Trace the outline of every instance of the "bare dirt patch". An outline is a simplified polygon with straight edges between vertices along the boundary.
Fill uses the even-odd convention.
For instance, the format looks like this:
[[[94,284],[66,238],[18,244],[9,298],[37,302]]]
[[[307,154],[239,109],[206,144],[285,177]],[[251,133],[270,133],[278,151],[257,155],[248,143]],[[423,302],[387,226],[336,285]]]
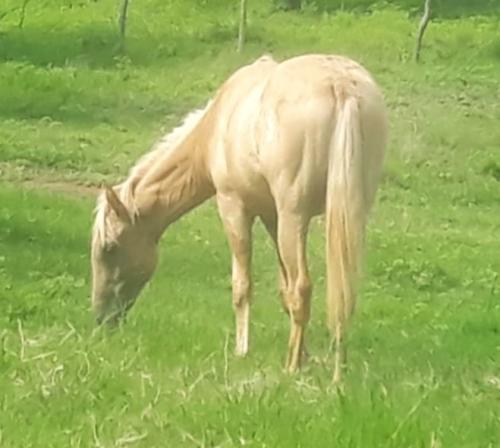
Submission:
[[[29,167],[21,166],[6,162],[0,162],[0,179],[5,183],[31,190],[43,191],[79,197],[95,197],[98,193],[103,182],[96,174],[95,179],[90,178],[82,178],[80,173],[69,172],[65,173],[58,171],[34,169]],[[111,180],[107,184],[114,184]]]
[[[84,185],[69,181],[52,181],[40,179],[31,179],[13,183],[31,190],[42,190],[57,193],[65,194],[73,196],[78,196],[95,197],[98,193],[100,189],[99,187],[92,185]]]

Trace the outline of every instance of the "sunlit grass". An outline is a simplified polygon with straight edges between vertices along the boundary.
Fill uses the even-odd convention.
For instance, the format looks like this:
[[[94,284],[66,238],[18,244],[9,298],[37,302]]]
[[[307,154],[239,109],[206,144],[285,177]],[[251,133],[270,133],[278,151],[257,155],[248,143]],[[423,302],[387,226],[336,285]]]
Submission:
[[[391,8],[372,7],[364,0],[351,2],[342,13],[321,13],[321,1],[299,13],[275,11],[269,2],[250,2],[249,41],[243,55],[235,55],[236,2],[167,2],[152,0],[132,3],[126,54],[117,54],[115,2],[30,3],[24,29],[18,29],[14,12],[0,21],[0,176],[15,183],[0,183],[0,446],[96,446],[417,447],[497,447],[500,443],[500,307],[498,301],[500,136],[498,22],[493,8],[477,8],[488,15],[451,20],[445,13],[428,28],[421,66],[412,62],[416,2],[391,2]],[[379,200],[370,227],[365,275],[359,306],[349,335],[350,364],[342,392],[331,387],[332,362],[324,313],[324,240],[321,220],[313,224],[309,255],[315,285],[312,320],[307,338],[312,357],[302,373],[291,378],[281,371],[289,326],[277,295],[275,255],[261,227],[256,228],[252,352],[247,360],[232,357],[234,331],[231,307],[229,253],[214,205],[210,202],[175,224],[165,235],[159,269],[124,326],[112,334],[96,330],[89,309],[89,240],[94,197],[40,191],[54,180],[97,184],[122,178],[134,160],[191,108],[203,104],[234,68],[268,51],[278,58],[313,51],[346,53],[365,63],[383,86],[390,110],[391,140]],[[27,189],[18,182],[34,178]]]

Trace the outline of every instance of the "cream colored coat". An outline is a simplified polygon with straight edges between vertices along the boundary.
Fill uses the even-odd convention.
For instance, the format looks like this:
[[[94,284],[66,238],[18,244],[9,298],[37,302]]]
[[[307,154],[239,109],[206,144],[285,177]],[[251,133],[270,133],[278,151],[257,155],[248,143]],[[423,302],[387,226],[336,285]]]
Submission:
[[[354,307],[358,274],[367,216],[373,203],[383,162],[386,139],[386,113],[381,93],[369,73],[358,64],[344,57],[325,55],[306,55],[278,63],[268,56],[238,70],[225,82],[205,109],[189,115],[184,124],[164,139],[132,169],[129,178],[100,197],[94,229],[92,256],[93,274],[93,305],[99,320],[116,320],[132,305],[142,287],[150,278],[155,268],[157,242],[167,226],[194,207],[215,195],[232,253],[233,302],[236,318],[236,354],[243,355],[248,352],[251,284],[251,228],[256,216],[261,219],[276,245],[280,267],[280,282],[284,307],[290,317],[291,329],[287,360],[287,370],[294,371],[299,367],[304,349],[304,334],[310,311],[311,283],[306,261],[306,240],[309,223],[313,216],[326,212],[328,307],[331,326],[335,328],[337,347],[334,378],[339,381],[345,354],[342,343],[346,322]]]

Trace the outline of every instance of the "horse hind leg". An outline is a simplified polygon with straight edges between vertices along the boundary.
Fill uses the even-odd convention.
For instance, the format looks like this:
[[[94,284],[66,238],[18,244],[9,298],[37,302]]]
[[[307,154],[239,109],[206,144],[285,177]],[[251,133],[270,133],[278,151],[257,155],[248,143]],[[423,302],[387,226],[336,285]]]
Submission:
[[[278,222],[277,213],[272,215],[267,215],[261,216],[261,220],[265,227],[274,244],[279,262],[278,285],[279,293],[282,307],[285,313],[290,317],[290,312],[288,300],[288,286],[286,271],[279,249],[278,238]],[[301,363],[307,360],[309,356],[306,346],[305,341],[302,341]]]
[[[277,282],[283,309],[288,315],[289,311],[288,306],[286,299],[287,283],[286,272],[280,253],[278,244],[277,227],[277,221],[278,223],[277,214],[271,215],[265,215],[260,217],[263,224],[267,232],[271,238],[273,242],[276,251],[279,264],[279,269]]]
[[[222,219],[229,244],[232,254],[232,286],[233,308],[235,313],[236,329],[235,355],[240,356],[245,356],[249,348],[249,328],[250,312],[251,290],[251,255],[252,237],[251,232],[253,221],[253,216],[249,214],[240,198],[232,195],[224,195],[220,194],[217,198],[219,212]]]
[[[290,372],[294,372],[300,368],[302,359],[305,352],[305,333],[310,314],[310,302],[312,291],[312,286],[307,266],[306,253],[306,243],[309,220],[295,213],[281,212],[278,219],[278,245],[287,281],[285,295],[285,299],[290,319],[290,332],[287,357],[285,368]]]

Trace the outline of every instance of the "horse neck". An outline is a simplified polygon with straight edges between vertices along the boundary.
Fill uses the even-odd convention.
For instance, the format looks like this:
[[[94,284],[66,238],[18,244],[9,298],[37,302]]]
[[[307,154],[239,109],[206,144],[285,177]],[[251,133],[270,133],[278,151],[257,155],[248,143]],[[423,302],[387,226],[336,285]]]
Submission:
[[[208,142],[194,132],[181,143],[174,148],[167,150],[158,157],[137,183],[134,194],[136,206],[140,217],[149,223],[150,230],[159,238],[166,227],[203,202],[213,196],[215,191],[210,179],[207,163]]]

